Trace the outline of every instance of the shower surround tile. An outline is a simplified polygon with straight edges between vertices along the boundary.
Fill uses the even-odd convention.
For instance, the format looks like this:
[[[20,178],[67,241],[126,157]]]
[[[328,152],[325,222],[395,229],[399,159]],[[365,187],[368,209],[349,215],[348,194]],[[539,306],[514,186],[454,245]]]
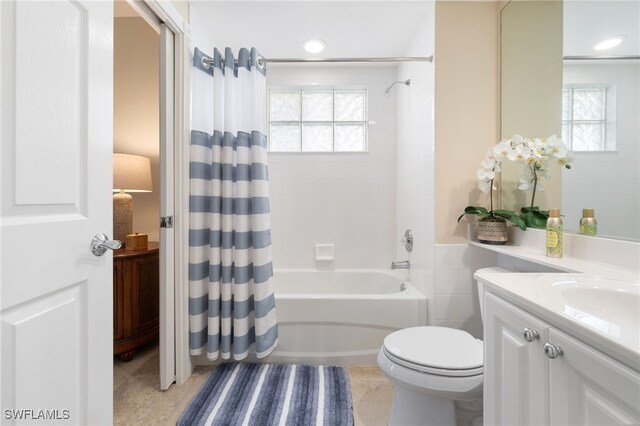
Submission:
[[[482,338],[482,321],[479,306],[479,300],[477,286],[472,274],[478,269],[497,265],[497,258],[496,253],[466,244],[437,244],[435,248],[434,256],[435,260],[433,309],[435,315],[432,324],[436,325],[462,329],[478,338]]]
[[[398,119],[396,168],[397,172],[397,189],[396,210],[397,220],[395,246],[396,260],[411,260],[410,280],[426,295],[428,305],[426,322],[434,323],[434,264],[433,260],[434,230],[434,169],[434,148],[435,144],[433,112],[434,96],[434,65],[410,61],[398,66],[395,80],[412,79],[409,87],[398,85],[391,92],[396,99]],[[434,4],[429,4],[429,9],[412,36],[403,55],[408,56],[430,56],[434,50],[434,21],[435,13]],[[414,246],[411,253],[407,253],[400,239],[406,229],[411,229],[414,235]]]
[[[275,268],[313,269],[318,268],[352,269],[365,268],[387,269],[394,258],[396,241],[396,105],[394,99],[383,96],[385,87],[395,80],[395,67],[361,67],[356,75],[351,67],[279,67],[270,69],[268,83],[273,86],[342,85],[366,87],[368,99],[368,153],[269,153],[273,262]],[[335,261],[329,264],[316,264],[314,254],[315,244],[335,244]]]

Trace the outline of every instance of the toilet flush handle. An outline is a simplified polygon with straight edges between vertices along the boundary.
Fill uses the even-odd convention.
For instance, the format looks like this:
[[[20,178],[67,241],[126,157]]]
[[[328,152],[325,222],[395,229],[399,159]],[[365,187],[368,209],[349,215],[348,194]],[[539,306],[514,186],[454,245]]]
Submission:
[[[537,331],[529,329],[530,328],[524,328],[522,334],[526,342],[532,342],[539,338],[539,334]]]

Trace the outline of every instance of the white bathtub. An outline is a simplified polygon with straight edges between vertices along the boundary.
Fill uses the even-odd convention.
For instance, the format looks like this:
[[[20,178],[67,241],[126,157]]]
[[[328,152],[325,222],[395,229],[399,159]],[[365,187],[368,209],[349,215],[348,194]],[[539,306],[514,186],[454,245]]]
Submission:
[[[378,351],[386,335],[395,330],[407,327],[426,324],[426,297],[409,282],[401,278],[407,275],[407,271],[393,272],[389,270],[346,270],[326,271],[304,270],[276,270],[274,274],[275,297],[279,326],[279,343],[273,353],[264,360],[268,362],[345,365],[375,365]]]

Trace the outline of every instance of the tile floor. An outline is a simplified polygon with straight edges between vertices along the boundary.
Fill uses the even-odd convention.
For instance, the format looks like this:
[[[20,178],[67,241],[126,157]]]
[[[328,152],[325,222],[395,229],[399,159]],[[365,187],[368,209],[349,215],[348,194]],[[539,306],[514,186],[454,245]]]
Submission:
[[[159,355],[157,343],[140,349],[131,362],[123,363],[114,357],[114,424],[126,426],[143,425],[175,425],[180,415],[206,379],[212,367],[197,367],[189,379],[182,385],[173,385],[166,391],[159,390]],[[392,386],[384,377],[377,366],[348,367],[352,390],[355,425],[374,426],[387,424],[392,398]]]

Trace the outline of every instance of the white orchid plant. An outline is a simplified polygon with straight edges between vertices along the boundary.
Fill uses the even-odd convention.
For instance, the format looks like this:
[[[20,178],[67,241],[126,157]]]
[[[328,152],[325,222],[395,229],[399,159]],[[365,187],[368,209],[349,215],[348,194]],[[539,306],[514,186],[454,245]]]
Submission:
[[[519,163],[520,167],[520,177],[518,189],[525,191],[531,190],[531,205],[520,208],[520,216],[529,228],[545,228],[549,215],[549,211],[541,210],[535,205],[536,191],[544,189],[541,177],[548,180],[551,176],[549,172],[549,161],[556,160],[563,167],[570,169],[573,157],[561,139],[554,135],[542,139],[538,138],[531,139],[516,135],[511,138],[500,141],[493,149],[493,155],[500,161],[505,159]],[[487,186],[487,180],[479,170],[478,175],[481,190]]]
[[[570,169],[573,156],[562,141],[555,134],[543,139],[537,138],[531,139],[516,135],[511,139],[502,141],[496,146],[496,150],[504,154],[508,160],[518,162],[520,167],[519,189],[525,191],[532,191],[530,207],[522,207],[520,216],[524,220],[528,227],[539,228],[545,228],[548,216],[548,211],[542,211],[535,204],[536,190],[544,190],[542,178],[546,180],[550,179],[549,162],[555,160],[563,167]]]
[[[571,169],[570,163],[573,158],[571,153],[560,139],[553,135],[543,139],[537,138],[531,139],[516,135],[509,139],[502,140],[486,153],[485,157],[481,162],[477,174],[480,189],[484,192],[490,192],[490,210],[480,207],[469,206],[465,209],[465,213],[459,217],[458,222],[466,214],[477,214],[480,220],[488,220],[496,217],[508,220],[523,230],[527,227],[544,228],[548,217],[548,211],[542,211],[535,204],[536,190],[543,190],[543,184],[540,178],[549,179],[550,175],[548,168],[549,162],[554,159],[563,167]],[[520,169],[519,190],[532,190],[532,194],[530,206],[521,208],[520,215],[508,210],[493,210],[493,199],[494,181],[497,173],[501,172],[501,163],[505,160],[513,161],[519,163]]]
[[[490,210],[483,207],[471,206],[466,207],[463,214],[458,217],[458,223],[466,214],[477,215],[479,221],[503,221],[507,220],[517,226],[522,230],[526,230],[526,224],[522,218],[514,211],[498,209],[493,210],[493,190],[496,189],[494,182],[497,173],[501,172],[501,162],[506,157],[506,153],[502,151],[504,147],[501,143],[487,151],[485,157],[480,164],[481,167],[477,170],[477,177],[479,181],[479,187],[481,191],[490,193]]]

